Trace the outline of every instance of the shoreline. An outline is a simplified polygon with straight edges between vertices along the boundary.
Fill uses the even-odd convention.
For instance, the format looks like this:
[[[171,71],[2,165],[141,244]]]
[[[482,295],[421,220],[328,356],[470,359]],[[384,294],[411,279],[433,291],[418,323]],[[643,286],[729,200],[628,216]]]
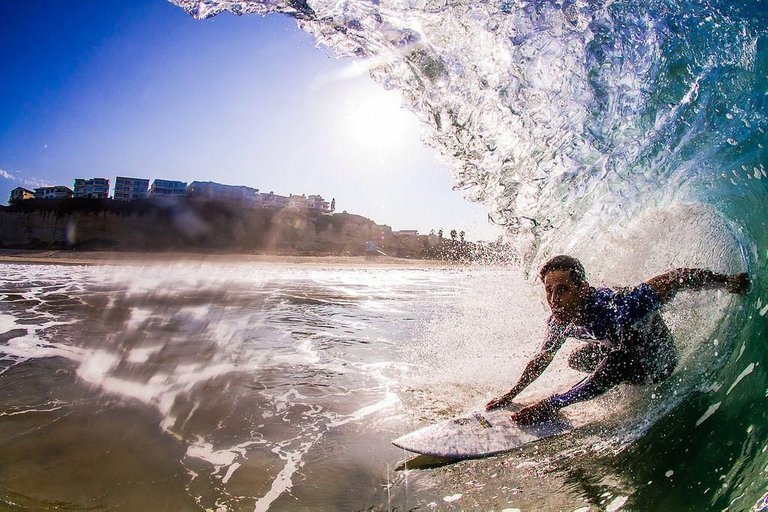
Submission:
[[[452,261],[397,258],[389,256],[378,256],[373,258],[364,256],[313,255],[309,256],[269,254],[217,253],[167,252],[135,252],[9,249],[0,249],[0,264],[78,265],[135,265],[158,264],[195,263],[237,264],[247,263],[277,265],[375,267],[410,268],[449,268],[466,266],[466,264]]]

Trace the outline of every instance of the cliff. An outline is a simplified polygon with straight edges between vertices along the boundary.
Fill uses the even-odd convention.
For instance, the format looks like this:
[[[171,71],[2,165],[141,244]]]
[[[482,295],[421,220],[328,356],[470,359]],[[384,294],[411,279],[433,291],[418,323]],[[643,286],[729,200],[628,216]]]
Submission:
[[[396,236],[388,225],[380,225],[362,216],[344,213],[324,214],[285,209],[246,209],[220,203],[179,200],[166,201],[150,200],[126,203],[110,200],[66,199],[54,201],[30,200],[7,207],[0,207],[0,246],[19,248],[75,248],[93,250],[135,250],[148,251],[189,250],[245,252],[263,252],[293,254],[331,254],[364,255],[367,241],[376,241],[380,249],[391,256],[416,257],[429,246],[427,237]]]

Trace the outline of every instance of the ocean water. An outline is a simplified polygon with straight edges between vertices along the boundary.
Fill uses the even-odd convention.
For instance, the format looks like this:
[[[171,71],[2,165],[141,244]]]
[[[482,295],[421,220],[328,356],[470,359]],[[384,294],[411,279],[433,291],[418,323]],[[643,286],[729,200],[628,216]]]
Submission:
[[[186,264],[137,267],[68,267],[4,265],[0,280],[1,434],[0,494],[5,508],[279,510],[438,509],[761,510],[768,508],[768,379],[765,343],[768,326],[768,268],[766,139],[768,104],[768,4],[764,1],[675,1],[325,2],[174,0],[200,19],[228,9],[239,14],[285,13],[337,53],[364,59],[375,81],[402,92],[406,104],[424,121],[426,141],[443,153],[463,194],[487,205],[493,221],[506,226],[521,262],[520,268],[369,269]],[[593,284],[632,285],[673,267],[692,266],[751,273],[754,288],[744,298],[713,291],[681,295],[663,311],[681,349],[680,366],[667,382],[652,388],[620,387],[599,400],[565,409],[569,418],[583,426],[573,434],[501,456],[425,469],[398,469],[405,455],[388,442],[412,428],[479,407],[511,384],[540,344],[547,312],[533,276],[540,261],[563,251],[583,259]],[[546,375],[520,399],[534,399],[579,380],[563,363],[567,345]]]
[[[579,456],[560,450],[564,463],[583,468],[567,482],[585,496],[608,484],[617,500],[599,506],[648,510],[765,510],[768,506],[768,376],[765,344],[768,327],[768,229],[767,115],[768,109],[768,3],[763,0],[604,0],[394,1],[172,0],[196,18],[205,18],[227,10],[243,15],[279,12],[296,18],[298,25],[338,54],[356,56],[368,64],[373,80],[402,93],[405,104],[424,121],[424,139],[444,155],[459,188],[469,199],[486,203],[493,221],[506,226],[521,259],[523,276],[533,276],[539,264],[554,253],[570,253],[582,259],[594,283],[634,284],[676,266],[703,266],[722,271],[749,271],[754,287],[745,298],[706,295],[683,297],[666,312],[686,353],[674,377],[654,392],[638,394],[633,405],[607,412],[622,429],[592,444]],[[528,323],[532,317],[505,306],[491,307],[482,291],[476,298],[488,320]],[[439,359],[468,358],[446,342],[433,355]],[[474,356],[502,357],[478,339]],[[480,375],[473,384],[481,388],[492,379]],[[487,466],[467,464],[479,472]]]
[[[572,434],[497,457],[430,467],[402,466],[414,456],[392,446],[390,440],[418,427],[478,408],[510,386],[541,342],[548,313],[539,285],[526,279],[520,269],[479,266],[438,268],[261,265],[213,262],[166,262],[146,265],[98,266],[4,265],[0,287],[0,501],[4,509],[129,510],[266,510],[555,509],[614,508],[628,501],[643,510],[679,484],[687,469],[669,450],[680,447],[666,438],[676,427],[706,437],[726,428],[729,440],[758,435],[760,427],[733,430],[719,407],[681,420],[680,413],[710,395],[740,396],[760,371],[758,363],[745,358],[741,375],[729,380],[715,369],[748,353],[722,334],[738,304],[717,291],[679,297],[664,313],[680,342],[681,370],[663,385],[643,388],[619,387],[601,399],[567,409],[566,418],[581,427]],[[570,386],[582,378],[564,363],[575,342],[569,342],[543,377],[520,398],[529,401]],[[701,506],[722,490],[720,475],[739,467],[732,462],[727,468],[712,468],[715,488],[682,508]],[[711,447],[687,446],[693,455],[710,454]],[[742,482],[759,495],[763,479]]]
[[[0,290],[0,397],[0,501],[4,509],[261,510],[409,509],[475,490],[475,485],[451,484],[444,473],[396,471],[399,462],[410,457],[389,441],[420,425],[476,407],[505,386],[524,361],[513,353],[534,351],[543,326],[490,315],[487,308],[519,307],[529,315],[546,317],[541,302],[515,269],[365,268],[199,263],[167,263],[143,266],[80,266],[4,265]],[[495,504],[495,499],[480,495],[478,503]],[[583,501],[576,493],[569,499],[577,504]],[[509,288],[523,292],[509,298]]]

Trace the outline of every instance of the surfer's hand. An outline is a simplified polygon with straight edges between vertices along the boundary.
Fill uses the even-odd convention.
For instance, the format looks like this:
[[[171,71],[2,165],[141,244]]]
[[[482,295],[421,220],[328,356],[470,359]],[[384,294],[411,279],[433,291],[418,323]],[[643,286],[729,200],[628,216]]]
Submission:
[[[545,421],[552,418],[556,412],[556,408],[551,403],[549,399],[545,399],[526,407],[511,415],[512,419],[518,423],[524,425]]]
[[[486,410],[490,411],[491,410],[504,407],[510,405],[514,397],[515,396],[508,393],[492,400],[486,405]]]
[[[747,292],[750,286],[750,280],[747,273],[740,273],[729,276],[726,285],[726,290],[731,293],[743,294]]]

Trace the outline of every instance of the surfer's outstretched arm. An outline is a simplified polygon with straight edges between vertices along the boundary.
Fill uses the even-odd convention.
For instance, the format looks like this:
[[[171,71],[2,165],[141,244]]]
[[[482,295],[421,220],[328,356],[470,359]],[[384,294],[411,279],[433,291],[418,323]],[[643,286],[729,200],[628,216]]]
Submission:
[[[589,400],[598,397],[628,378],[627,372],[633,372],[633,356],[624,351],[614,350],[606,357],[589,377],[580,382],[564,393],[556,394],[522,409],[512,415],[513,419],[519,423],[524,424],[535,423],[549,419],[560,409],[578,402]]]
[[[524,370],[517,384],[505,394],[489,402],[486,406],[486,410],[489,410],[510,405],[515,397],[524,390],[527,386],[538,378],[550,364],[558,350],[566,340],[565,327],[552,318],[548,322],[548,331],[546,339],[538,353],[533,357]]]
[[[554,353],[543,351],[537,354],[527,365],[518,382],[510,391],[498,398],[491,401],[486,405],[486,409],[489,410],[505,406],[511,404],[513,399],[529,385],[541,375],[551,362],[554,357]]]
[[[746,293],[750,286],[750,279],[746,273],[733,274],[731,275],[718,273],[704,269],[698,269],[680,268],[655,277],[647,281],[648,285],[652,286],[663,302],[671,300],[679,290],[694,290],[724,287],[728,292],[742,294]]]

